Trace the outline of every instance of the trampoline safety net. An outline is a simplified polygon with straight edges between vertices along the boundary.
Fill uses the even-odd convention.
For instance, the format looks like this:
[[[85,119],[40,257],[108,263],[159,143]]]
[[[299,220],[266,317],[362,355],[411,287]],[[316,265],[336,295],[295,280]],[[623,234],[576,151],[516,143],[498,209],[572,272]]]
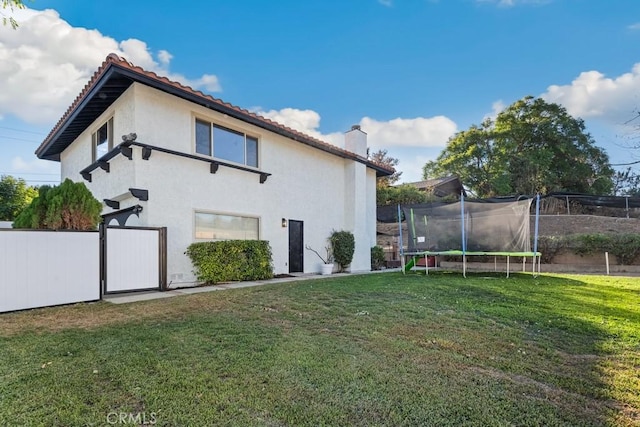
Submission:
[[[533,199],[495,203],[464,201],[448,204],[436,203],[402,208],[408,227],[409,240],[407,245],[409,252],[417,252],[430,251],[434,252],[447,251],[486,252],[531,252],[530,225],[530,207]]]

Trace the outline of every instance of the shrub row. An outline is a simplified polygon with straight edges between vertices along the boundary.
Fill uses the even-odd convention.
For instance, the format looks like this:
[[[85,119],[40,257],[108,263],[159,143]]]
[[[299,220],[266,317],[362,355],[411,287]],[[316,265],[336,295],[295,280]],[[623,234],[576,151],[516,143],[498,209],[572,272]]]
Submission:
[[[542,254],[542,261],[549,264],[555,256],[563,250],[570,251],[582,256],[602,253],[607,252],[615,256],[618,261],[621,265],[631,265],[640,254],[640,234],[625,234],[619,233],[607,234],[598,233],[594,234],[583,234],[564,236],[539,236],[539,250]]]
[[[229,241],[201,242],[191,244],[185,253],[189,256],[195,268],[198,280],[202,281],[208,284],[215,284],[220,282],[235,281],[260,280],[273,278],[272,255],[268,241],[242,240],[227,240]]]

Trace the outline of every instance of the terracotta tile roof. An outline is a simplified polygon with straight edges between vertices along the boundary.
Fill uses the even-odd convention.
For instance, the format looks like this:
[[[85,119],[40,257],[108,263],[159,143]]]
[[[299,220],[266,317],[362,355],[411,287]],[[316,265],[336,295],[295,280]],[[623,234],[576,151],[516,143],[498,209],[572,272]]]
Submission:
[[[395,172],[394,169],[313,137],[247,110],[226,102],[185,85],[137,66],[111,52],[107,57],[42,143],[35,152],[39,157],[43,156],[45,151],[59,135],[73,117],[87,100],[94,95],[93,90],[110,69],[115,68],[131,72],[134,77],[144,78],[144,83],[162,90],[171,89],[173,93],[177,92],[183,95],[187,95],[191,98],[195,97],[210,109],[222,110],[239,119],[251,123],[295,140],[341,157],[355,160],[375,169],[379,175],[389,175]]]

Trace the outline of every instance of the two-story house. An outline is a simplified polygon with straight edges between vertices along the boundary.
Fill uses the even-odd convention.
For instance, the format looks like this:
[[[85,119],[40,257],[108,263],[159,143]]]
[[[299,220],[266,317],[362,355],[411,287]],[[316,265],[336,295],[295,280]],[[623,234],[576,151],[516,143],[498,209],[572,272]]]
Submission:
[[[118,215],[129,225],[167,228],[167,275],[171,288],[195,283],[192,264],[184,252],[192,242],[221,239],[258,239],[270,241],[275,274],[319,271],[320,260],[305,248],[306,244],[322,252],[332,230],[348,230],[354,234],[356,245],[351,271],[370,270],[370,249],[376,242],[376,177],[390,175],[393,170],[368,160],[366,134],[357,126],[346,132],[344,148],[332,145],[138,67],[111,53],[36,151],[39,158],[61,162],[62,179],[83,180],[97,199],[105,202],[103,214],[108,221],[119,213],[134,212],[138,216]],[[133,134],[127,140],[121,136]]]

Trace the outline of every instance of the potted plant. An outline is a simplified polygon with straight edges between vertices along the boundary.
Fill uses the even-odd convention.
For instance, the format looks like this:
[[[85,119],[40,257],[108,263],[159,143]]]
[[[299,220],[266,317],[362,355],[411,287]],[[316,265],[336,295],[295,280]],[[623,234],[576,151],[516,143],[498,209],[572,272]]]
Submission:
[[[325,246],[326,253],[326,257],[324,257],[317,251],[312,248],[308,245],[306,245],[305,248],[313,252],[321,259],[323,263],[321,266],[321,275],[331,275],[333,271],[334,266],[333,261],[333,255],[331,250],[331,246]]]

